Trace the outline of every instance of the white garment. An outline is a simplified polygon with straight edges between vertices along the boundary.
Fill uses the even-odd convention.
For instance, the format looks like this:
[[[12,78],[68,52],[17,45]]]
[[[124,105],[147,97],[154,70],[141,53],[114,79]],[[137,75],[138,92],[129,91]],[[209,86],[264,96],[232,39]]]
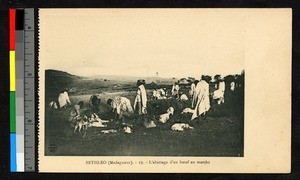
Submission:
[[[230,90],[233,91],[235,90],[235,82],[231,82],[230,86]]]
[[[94,122],[89,123],[89,127],[107,127],[107,125],[105,125],[101,122],[96,121]]]
[[[179,88],[180,90],[179,85],[175,85],[175,83],[172,87],[172,91],[171,89],[172,95],[174,95],[178,94]]]
[[[123,131],[126,133],[132,133],[132,131],[130,127],[126,126],[123,128]]]
[[[223,91],[224,93],[225,89],[225,83],[226,82],[223,81],[219,82],[219,90]]]
[[[62,93],[60,93],[58,99],[59,107],[61,108],[68,104],[71,104],[69,98],[68,93],[66,92]]]
[[[157,125],[153,122],[155,121],[151,121],[149,122],[145,121],[144,124],[145,127],[148,128],[155,128]]]
[[[101,133],[107,134],[110,133],[116,133],[117,131],[118,130],[111,129],[109,130],[101,130]]]
[[[184,94],[183,93],[180,97],[180,100],[183,101],[187,101],[188,99],[188,97]]]
[[[93,113],[89,119],[89,122],[94,122],[107,123],[111,121],[107,120],[103,120],[95,113]]]
[[[215,89],[219,88],[218,87],[218,84],[215,84]]]
[[[115,97],[113,102],[112,105],[115,110],[116,108],[117,114],[125,113],[123,112],[133,113],[133,111],[130,100],[124,97],[120,97],[118,96],[116,97]]]
[[[190,94],[189,92],[190,96],[192,96],[194,95],[195,88],[195,84],[193,82],[191,85]]]
[[[162,89],[153,90],[153,97],[155,97],[157,99],[164,99],[166,95],[166,92],[161,88]]]
[[[153,98],[160,99],[162,99],[161,94],[159,90],[153,90]]]
[[[192,127],[188,125],[190,124],[180,123],[176,123],[172,125],[171,130],[178,131],[184,131],[186,129],[195,129]]]
[[[182,114],[189,113],[193,114],[195,111],[195,110],[190,108],[187,108],[183,109],[184,110],[180,113]]]
[[[218,99],[222,98],[224,93],[219,89],[215,91],[214,91],[213,95],[213,99]]]
[[[162,89],[158,89],[157,92],[159,94],[161,95],[159,96],[165,96],[166,94],[166,92],[161,88]]]
[[[167,110],[167,113],[170,113],[172,116],[174,113],[174,108],[173,107],[169,107]]]
[[[141,97],[142,107],[145,107],[146,109],[147,105],[147,95],[146,90],[144,86],[145,85],[140,85],[139,87],[140,91],[141,95],[140,93]]]
[[[208,83],[203,80],[201,80],[197,85],[195,89],[195,94],[193,98],[193,102],[195,106],[195,111],[192,116],[192,120],[204,113],[208,111],[210,108],[209,91],[209,87]]]
[[[51,101],[49,104],[50,109],[51,108],[58,109],[57,103],[55,101]]]
[[[194,90],[192,102],[192,108],[194,108],[197,102],[196,103],[197,99],[197,96],[196,95],[200,90],[200,85],[198,85],[199,83],[198,81],[198,83]]]
[[[163,114],[159,116],[159,122],[164,123],[165,123],[169,120],[171,112],[170,114],[169,112],[164,114]]]
[[[156,90],[153,90],[152,96],[155,97],[153,98],[157,97],[157,93],[158,94]]]
[[[144,85],[140,85],[138,88],[137,94],[134,102],[134,109],[138,108],[137,107],[137,104],[140,103],[141,103],[141,110],[143,114],[146,114],[147,110],[146,112],[147,104],[147,96],[146,91]]]
[[[218,89],[220,92],[220,97],[218,101],[218,104],[223,103],[224,103],[224,98],[225,86],[225,82],[223,81],[222,80],[219,84],[219,89]]]

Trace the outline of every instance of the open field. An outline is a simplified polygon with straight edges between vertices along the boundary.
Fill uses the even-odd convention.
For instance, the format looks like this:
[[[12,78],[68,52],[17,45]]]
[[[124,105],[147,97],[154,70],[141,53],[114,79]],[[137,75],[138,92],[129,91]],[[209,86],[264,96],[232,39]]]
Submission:
[[[107,99],[117,95],[127,97],[133,103],[134,98],[136,91],[135,82],[124,81],[120,82],[111,80],[107,81],[97,79],[89,80],[76,77],[70,77],[64,82],[61,77],[59,81],[54,81],[50,78],[46,76],[45,139],[45,155],[78,156],[92,155],[103,156],[231,156],[236,157],[243,156],[244,136],[244,91],[242,87],[233,93],[227,91],[225,95],[225,103],[221,105],[213,105],[206,119],[195,122],[190,121],[190,115],[180,115],[181,111],[186,107],[190,107],[191,102],[181,102],[175,99],[159,100],[150,100],[148,103],[148,119],[153,119],[158,126],[155,128],[147,129],[141,126],[134,115],[125,119],[128,123],[133,124],[133,134],[126,134],[120,130],[115,133],[109,134],[102,134],[100,131],[104,129],[116,129],[115,122],[108,123],[108,127],[102,128],[88,128],[86,138],[81,137],[83,134],[78,133],[73,133],[73,129],[67,120],[70,109],[64,109],[54,110],[47,107],[48,102],[57,97],[59,89],[67,87],[76,89],[76,92],[69,93],[71,102],[74,104],[81,100],[87,105],[91,95],[96,93],[101,95],[101,108],[99,112],[100,119],[111,119],[110,109],[106,102]],[[157,123],[157,116],[165,111],[170,106],[174,107],[175,113],[166,124]],[[182,132],[172,131],[170,128],[175,122],[183,122],[188,123],[195,128]],[[150,99],[151,94],[151,86],[145,86],[149,90],[147,99]],[[170,92],[171,84],[161,85],[167,87]],[[187,87],[183,90],[187,93]],[[114,88],[117,84],[118,88]]]

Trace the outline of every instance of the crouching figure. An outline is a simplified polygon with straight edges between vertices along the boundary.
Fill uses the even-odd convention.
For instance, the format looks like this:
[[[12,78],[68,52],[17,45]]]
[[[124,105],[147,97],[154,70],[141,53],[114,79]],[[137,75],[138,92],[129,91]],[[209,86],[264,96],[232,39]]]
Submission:
[[[124,123],[124,113],[125,115],[129,115],[133,114],[133,108],[132,108],[130,100],[124,97],[121,97],[117,96],[113,99],[109,99],[107,100],[107,104],[111,107],[114,114],[114,119],[118,121],[121,121],[121,123]]]

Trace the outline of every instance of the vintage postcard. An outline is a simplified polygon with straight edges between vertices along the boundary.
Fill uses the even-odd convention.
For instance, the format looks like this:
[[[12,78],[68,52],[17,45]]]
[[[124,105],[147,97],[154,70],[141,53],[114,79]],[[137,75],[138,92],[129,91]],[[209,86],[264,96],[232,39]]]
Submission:
[[[292,9],[39,9],[39,172],[61,172],[170,173],[289,173],[291,169],[291,67],[292,33]]]

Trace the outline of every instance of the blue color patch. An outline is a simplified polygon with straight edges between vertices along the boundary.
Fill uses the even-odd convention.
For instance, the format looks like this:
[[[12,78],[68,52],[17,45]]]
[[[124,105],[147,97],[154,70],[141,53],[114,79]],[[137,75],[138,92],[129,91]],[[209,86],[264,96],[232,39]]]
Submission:
[[[15,133],[11,133],[10,136],[10,171],[12,172],[16,172],[17,170],[17,163],[16,159],[17,161],[16,157],[17,153],[16,155],[16,135]]]

